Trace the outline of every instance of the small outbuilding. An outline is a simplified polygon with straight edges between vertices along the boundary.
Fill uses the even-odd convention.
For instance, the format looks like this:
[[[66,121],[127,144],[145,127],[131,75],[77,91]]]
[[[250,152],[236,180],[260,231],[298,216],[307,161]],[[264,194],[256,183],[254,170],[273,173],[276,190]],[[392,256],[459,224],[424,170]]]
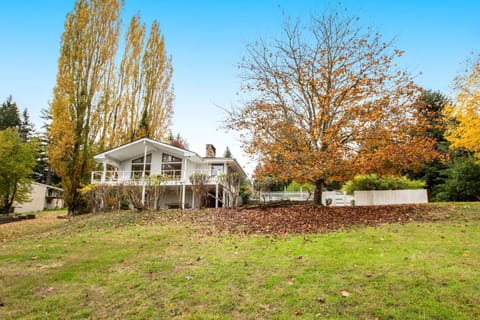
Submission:
[[[20,204],[15,202],[15,207],[14,212],[17,213],[36,212],[46,210],[59,209],[64,207],[63,193],[63,189],[56,187],[40,183],[34,182],[31,185],[30,201]]]

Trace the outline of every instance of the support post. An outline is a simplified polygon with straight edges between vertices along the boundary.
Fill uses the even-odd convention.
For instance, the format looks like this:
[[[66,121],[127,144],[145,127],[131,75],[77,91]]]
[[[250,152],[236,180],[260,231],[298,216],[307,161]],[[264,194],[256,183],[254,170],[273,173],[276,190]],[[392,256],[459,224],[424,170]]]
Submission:
[[[141,201],[143,207],[145,204],[145,179],[146,163],[147,149],[146,142],[144,139],[144,155],[143,160],[142,179],[142,199]]]
[[[195,209],[195,194],[192,190],[192,209]]]
[[[185,196],[186,188],[185,183],[182,183],[182,197],[181,206],[182,210],[185,209],[185,198],[186,194]]]
[[[216,184],[216,188],[215,193],[216,191],[215,198],[215,208],[218,208],[218,204],[219,190],[219,186],[218,181]]]
[[[103,172],[101,180],[102,183],[104,183],[106,179],[107,165],[106,161],[104,161],[103,164]]]
[[[225,202],[228,200],[226,199],[227,195],[226,194],[225,189],[223,189],[222,194],[222,199],[223,207],[229,207],[229,204]]]

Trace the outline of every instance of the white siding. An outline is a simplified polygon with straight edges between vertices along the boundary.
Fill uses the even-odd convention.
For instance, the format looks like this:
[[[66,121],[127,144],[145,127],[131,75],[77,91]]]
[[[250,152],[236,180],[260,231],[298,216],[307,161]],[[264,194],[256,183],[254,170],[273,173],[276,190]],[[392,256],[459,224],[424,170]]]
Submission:
[[[14,212],[17,213],[35,212],[44,210],[45,206],[47,186],[39,184],[33,183],[31,186],[31,192],[30,197],[31,201],[21,204],[15,203],[15,208]]]
[[[152,152],[152,156],[151,171],[152,174],[157,174],[161,172],[162,154],[162,152],[158,151],[156,152]]]

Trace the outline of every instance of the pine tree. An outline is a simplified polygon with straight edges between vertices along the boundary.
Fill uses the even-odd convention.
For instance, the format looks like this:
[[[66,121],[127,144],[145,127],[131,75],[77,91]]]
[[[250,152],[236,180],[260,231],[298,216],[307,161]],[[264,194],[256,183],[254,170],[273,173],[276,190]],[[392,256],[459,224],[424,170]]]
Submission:
[[[233,156],[228,146],[227,146],[223,155],[224,158],[233,158]]]
[[[21,121],[18,108],[15,102],[13,101],[12,96],[9,96],[5,102],[0,106],[0,130],[3,130],[7,128],[19,128],[21,124]]]
[[[30,141],[30,140],[33,136],[35,132],[35,130],[34,126],[31,122],[28,113],[27,109],[24,109],[22,116],[21,123],[19,129],[19,133],[22,138],[25,142]]]

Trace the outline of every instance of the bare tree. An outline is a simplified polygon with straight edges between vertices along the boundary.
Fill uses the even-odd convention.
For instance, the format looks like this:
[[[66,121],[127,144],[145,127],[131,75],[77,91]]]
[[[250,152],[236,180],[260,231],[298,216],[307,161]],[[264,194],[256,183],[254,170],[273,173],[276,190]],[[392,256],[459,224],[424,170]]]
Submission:
[[[232,173],[222,174],[218,175],[217,179],[223,187],[224,189],[227,193],[229,198],[228,203],[229,207],[233,208],[236,206],[237,200],[239,197],[239,192],[240,180],[239,176],[237,172],[230,172]]]
[[[197,205],[198,203],[198,208],[202,208],[206,205],[206,201],[208,193],[208,190],[207,185],[210,180],[210,176],[204,173],[200,173],[196,172],[198,173],[193,173],[189,178],[189,179],[192,184],[191,188],[195,198]]]

